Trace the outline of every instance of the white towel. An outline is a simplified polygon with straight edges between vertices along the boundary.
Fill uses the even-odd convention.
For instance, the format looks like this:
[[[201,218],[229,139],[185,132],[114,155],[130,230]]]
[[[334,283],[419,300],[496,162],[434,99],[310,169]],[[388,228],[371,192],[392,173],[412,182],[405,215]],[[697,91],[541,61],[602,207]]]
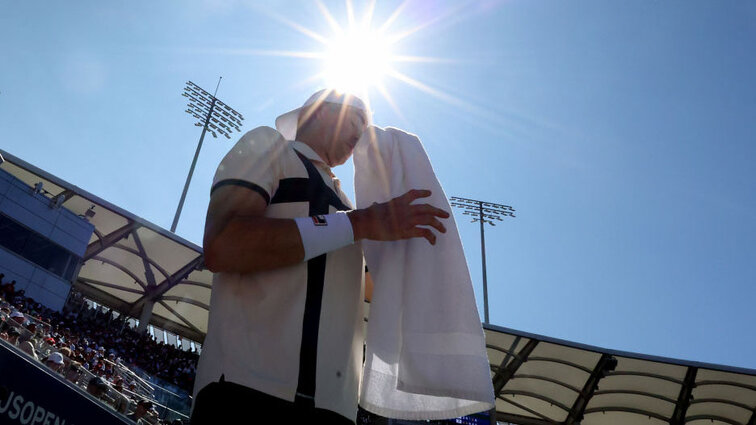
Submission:
[[[473,288],[456,225],[453,216],[443,221],[447,229],[445,234],[437,233],[437,244],[433,246],[424,238],[387,242],[363,241],[364,254],[374,283],[366,341],[366,356],[361,387],[360,403],[363,408],[385,417],[412,420],[448,419],[488,410],[494,406],[494,395],[482,328],[475,302]],[[366,208],[374,202],[385,202],[412,189],[427,189],[432,191],[431,197],[418,199],[415,203],[428,203],[451,213],[451,208],[419,139],[398,129],[369,127],[354,151],[356,208]]]

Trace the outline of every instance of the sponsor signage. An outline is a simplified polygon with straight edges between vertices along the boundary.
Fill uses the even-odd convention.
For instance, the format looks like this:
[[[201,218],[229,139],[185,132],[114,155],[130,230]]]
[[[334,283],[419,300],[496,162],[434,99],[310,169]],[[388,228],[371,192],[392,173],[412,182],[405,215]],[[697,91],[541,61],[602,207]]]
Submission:
[[[6,342],[0,339],[0,424],[17,425],[86,425],[90,424],[115,425],[133,425],[133,422],[92,398],[84,391],[65,380],[40,363],[30,358]]]

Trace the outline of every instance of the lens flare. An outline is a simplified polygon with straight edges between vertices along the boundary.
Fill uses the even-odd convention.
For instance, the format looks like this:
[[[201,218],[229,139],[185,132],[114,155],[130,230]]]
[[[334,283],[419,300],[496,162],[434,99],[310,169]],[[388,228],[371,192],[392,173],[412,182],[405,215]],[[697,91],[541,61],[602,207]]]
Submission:
[[[389,40],[380,33],[363,27],[353,27],[335,37],[328,43],[324,60],[324,77],[326,86],[354,93],[364,93],[369,89],[382,85],[383,79],[390,71],[392,57]]]

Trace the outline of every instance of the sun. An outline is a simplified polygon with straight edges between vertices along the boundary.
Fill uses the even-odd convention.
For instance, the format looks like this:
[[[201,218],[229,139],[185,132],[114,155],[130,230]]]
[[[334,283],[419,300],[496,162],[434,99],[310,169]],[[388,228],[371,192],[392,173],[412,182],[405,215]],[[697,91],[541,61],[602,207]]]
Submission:
[[[454,61],[443,58],[398,54],[396,48],[402,40],[446,18],[455,16],[462,12],[468,3],[463,2],[439,16],[432,16],[423,22],[411,22],[408,28],[396,29],[396,25],[410,1],[404,0],[382,23],[373,27],[373,14],[378,0],[367,0],[362,16],[357,17],[351,0],[344,0],[348,21],[345,25],[338,22],[322,0],[313,0],[331,31],[328,35],[308,28],[281,15],[270,13],[271,17],[321,44],[323,48],[306,51],[285,50],[261,51],[251,51],[252,54],[283,56],[319,61],[320,65],[315,74],[298,82],[297,86],[315,85],[324,88],[330,88],[354,94],[371,105],[371,93],[378,92],[399,117],[404,118],[388,89],[390,81],[397,81],[448,103],[464,107],[463,102],[441,89],[434,88],[419,80],[411,77],[401,70],[401,65],[408,63],[446,63]]]
[[[350,28],[329,40],[324,53],[323,79],[327,87],[347,92],[362,94],[373,88],[383,86],[383,81],[390,71],[393,59],[389,38],[377,31],[361,25]]]

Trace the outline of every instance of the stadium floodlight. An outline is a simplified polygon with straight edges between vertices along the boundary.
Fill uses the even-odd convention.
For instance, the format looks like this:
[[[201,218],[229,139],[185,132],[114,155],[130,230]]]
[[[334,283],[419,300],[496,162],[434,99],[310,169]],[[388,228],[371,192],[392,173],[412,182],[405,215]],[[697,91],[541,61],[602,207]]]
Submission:
[[[242,115],[215,97],[222,77],[220,77],[214,94],[211,94],[189,80],[181,96],[188,97],[188,102],[186,112],[199,121],[193,125],[203,128],[199,141],[177,209],[171,228],[171,232],[175,232],[180,215],[201,148],[205,134],[209,131],[216,138],[219,133],[229,139],[233,131],[239,131],[244,119]]]
[[[488,300],[487,281],[485,251],[484,223],[496,226],[493,220],[502,221],[502,217],[515,217],[514,213],[515,211],[511,206],[459,197],[451,197],[451,205],[459,208],[463,210],[463,215],[468,215],[474,217],[471,222],[480,222],[481,240],[482,268],[484,300],[484,323],[489,324]]]

